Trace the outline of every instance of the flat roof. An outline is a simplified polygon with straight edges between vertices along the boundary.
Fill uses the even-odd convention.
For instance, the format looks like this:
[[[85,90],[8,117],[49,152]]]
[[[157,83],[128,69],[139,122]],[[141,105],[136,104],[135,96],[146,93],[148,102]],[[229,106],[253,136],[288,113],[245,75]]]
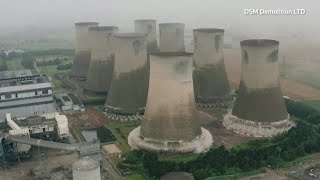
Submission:
[[[29,76],[33,76],[32,72],[30,71],[32,70],[19,70],[17,71],[4,71],[0,72],[0,80],[14,78],[25,77]]]

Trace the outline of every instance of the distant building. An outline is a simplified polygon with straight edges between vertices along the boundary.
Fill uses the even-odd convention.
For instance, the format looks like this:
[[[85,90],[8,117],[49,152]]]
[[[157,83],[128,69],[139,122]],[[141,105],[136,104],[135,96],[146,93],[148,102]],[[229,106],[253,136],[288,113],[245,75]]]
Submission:
[[[0,72],[0,122],[4,121],[6,113],[11,113],[13,117],[25,117],[35,115],[39,115],[56,112],[53,100],[52,91],[52,86],[48,78],[44,75],[35,75],[29,70],[21,70],[19,71],[6,71]]]

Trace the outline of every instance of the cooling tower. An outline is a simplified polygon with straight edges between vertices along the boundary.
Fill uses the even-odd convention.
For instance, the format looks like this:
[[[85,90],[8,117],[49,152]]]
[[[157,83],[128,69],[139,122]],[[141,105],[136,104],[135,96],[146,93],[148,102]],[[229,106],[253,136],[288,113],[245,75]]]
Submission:
[[[223,47],[223,43],[224,29],[193,29],[194,39],[194,63],[195,69],[193,73],[193,77],[195,96],[197,104],[201,107],[218,107],[225,106],[232,103],[232,97],[230,92],[230,88],[225,67],[224,62]]]
[[[157,37],[156,34],[156,20],[146,19],[143,19],[139,20],[135,20],[135,32],[138,33],[146,33],[147,35],[147,48],[148,52],[153,52],[158,51]]]
[[[184,38],[184,31],[185,25],[181,23],[161,23],[163,24],[159,24],[160,37],[159,46],[160,52],[183,52],[185,51]]]
[[[293,123],[289,121],[289,116],[286,109],[280,87],[278,59],[278,54],[279,42],[274,40],[255,39],[253,40],[249,40],[241,41],[242,61],[242,68],[241,79],[237,96],[232,112],[229,112],[224,118],[223,124],[227,128],[239,133],[257,137],[269,137],[288,130],[293,126]]]
[[[86,81],[85,90],[97,94],[105,94],[109,88],[113,71],[114,59],[114,51],[112,48],[112,42],[111,44],[113,33],[118,32],[118,27],[110,26],[106,26],[102,27],[93,27],[89,28],[89,41],[91,48],[91,59]]]
[[[146,34],[138,33],[120,33],[114,35],[113,42],[115,49],[115,59],[114,70],[113,74],[110,88],[108,94],[106,105],[107,117],[113,119],[118,119],[122,120],[135,119],[141,118],[140,114],[143,114],[147,98],[149,77],[148,72],[147,49],[147,38]]]
[[[80,78],[86,77],[86,76],[90,62],[91,57],[89,39],[88,30],[90,27],[94,27],[98,26],[98,22],[81,22],[79,23],[75,23],[76,38],[75,47],[75,54],[73,64],[71,71],[71,76],[78,77],[82,77]]]
[[[130,146],[134,149],[143,149],[151,151],[181,152],[184,153],[190,152],[199,153],[205,151],[210,148],[213,141],[210,132],[205,129],[200,127],[199,121],[197,115],[196,105],[194,97],[192,74],[193,69],[192,54],[179,52],[175,53],[166,53],[155,53],[150,55],[150,74],[149,89],[146,108],[141,127],[140,126],[132,131],[129,135],[128,140]]]

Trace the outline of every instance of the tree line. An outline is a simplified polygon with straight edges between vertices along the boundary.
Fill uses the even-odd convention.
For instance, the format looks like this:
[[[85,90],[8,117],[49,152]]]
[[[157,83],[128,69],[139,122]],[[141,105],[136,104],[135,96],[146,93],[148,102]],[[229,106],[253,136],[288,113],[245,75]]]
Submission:
[[[289,113],[292,115],[302,119],[302,121],[297,122],[296,126],[290,129],[289,131],[269,139],[254,140],[239,146],[235,146],[230,149],[227,149],[223,146],[218,147],[200,155],[194,160],[186,162],[180,162],[164,160],[160,161],[157,154],[149,152],[139,152],[129,153],[126,157],[125,163],[133,163],[142,162],[144,170],[152,177],[158,178],[168,172],[175,171],[184,171],[192,173],[196,179],[201,179],[212,176],[227,175],[240,173],[254,170],[265,167],[277,168],[282,166],[284,163],[292,161],[299,157],[320,151],[320,127],[318,126],[319,122],[320,113],[310,106],[292,100],[286,99],[285,102]]]

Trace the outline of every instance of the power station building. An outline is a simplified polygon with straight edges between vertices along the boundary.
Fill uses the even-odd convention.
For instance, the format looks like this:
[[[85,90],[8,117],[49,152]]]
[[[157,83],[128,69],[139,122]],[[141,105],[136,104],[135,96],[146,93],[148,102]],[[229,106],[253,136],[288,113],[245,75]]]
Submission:
[[[89,34],[88,32],[90,27],[94,27],[98,26],[98,22],[80,22],[75,24],[76,41],[75,46],[75,54],[73,63],[71,71],[71,76],[77,77],[80,78],[84,78],[86,77],[90,62],[91,56],[90,46],[89,39]]]
[[[113,119],[125,120],[132,119],[136,119],[141,118],[140,114],[143,114],[147,98],[149,77],[148,74],[147,45],[147,38],[146,34],[138,33],[120,33],[114,35],[113,44],[115,48],[115,59],[114,70],[110,87],[107,98],[106,105],[107,117]]]
[[[233,98],[230,92],[230,87],[226,71],[224,61],[223,49],[223,45],[224,29],[211,29],[208,28],[204,29],[193,29],[194,41],[194,63],[195,69],[193,75],[194,88],[196,101],[200,107],[222,107],[232,103]]]
[[[241,79],[237,96],[233,109],[224,117],[223,124],[226,128],[242,134],[258,137],[270,137],[288,130],[294,125],[289,119],[289,116],[285,105],[280,87],[279,69],[278,60],[278,54],[279,42],[274,40],[258,39],[240,41],[242,56],[242,68]]]
[[[106,94],[110,86],[113,71],[114,61],[114,52],[112,48],[112,37],[114,33],[118,31],[118,27],[110,26],[103,26],[99,27],[89,27],[89,39],[91,50],[91,59],[87,76],[86,81],[85,90],[92,93],[97,94]]]
[[[192,77],[193,65],[192,54],[180,52],[176,53],[164,52],[162,53],[154,53],[150,55],[150,74],[149,89],[145,113],[142,121],[142,125],[133,130],[129,135],[128,140],[129,145],[134,149],[143,149],[151,151],[180,153],[186,153],[191,152],[196,153],[200,153],[210,148],[213,142],[212,137],[209,131],[200,127],[199,121],[197,115],[196,105],[194,97],[193,82]]]
[[[148,19],[140,19],[134,21],[135,25],[135,32],[138,33],[146,33],[147,35],[147,48],[148,52],[151,52],[158,51],[158,46],[156,32],[157,34],[156,20]]]
[[[0,123],[3,122],[6,116],[6,113],[11,113],[13,117],[25,117],[34,115],[38,115],[56,112],[56,110],[53,102],[52,89],[51,83],[48,78],[44,75],[35,75],[29,70],[21,70],[19,71],[6,71],[0,72]]]
[[[162,23],[160,24],[159,25],[160,39],[159,44],[159,48],[160,52],[185,52],[184,36],[184,32],[185,24],[181,23]]]

